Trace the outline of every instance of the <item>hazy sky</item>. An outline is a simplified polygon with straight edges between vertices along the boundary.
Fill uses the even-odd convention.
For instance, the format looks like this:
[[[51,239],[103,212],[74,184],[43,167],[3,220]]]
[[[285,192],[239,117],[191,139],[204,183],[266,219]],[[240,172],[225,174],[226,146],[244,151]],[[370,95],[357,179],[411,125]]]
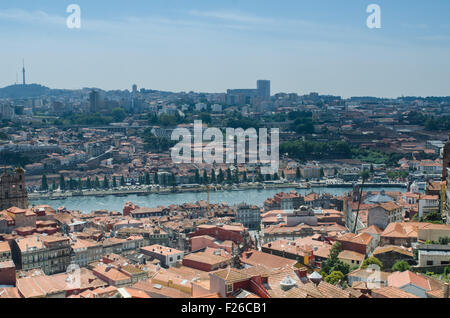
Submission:
[[[303,94],[313,91],[344,96],[373,96],[396,97],[402,95],[450,95],[450,1],[380,0],[365,1],[357,0],[144,0],[113,1],[94,0],[15,0],[0,2],[0,87],[13,84],[25,58],[28,82],[43,84],[52,88],[70,88],[97,87],[105,89],[130,89],[133,83],[145,88],[175,91],[225,92],[229,88],[254,88],[258,79],[271,79],[273,92],[295,92]],[[81,5],[81,29],[77,30],[66,28],[67,6],[73,3]],[[368,29],[366,8],[371,2],[381,6],[382,29]]]

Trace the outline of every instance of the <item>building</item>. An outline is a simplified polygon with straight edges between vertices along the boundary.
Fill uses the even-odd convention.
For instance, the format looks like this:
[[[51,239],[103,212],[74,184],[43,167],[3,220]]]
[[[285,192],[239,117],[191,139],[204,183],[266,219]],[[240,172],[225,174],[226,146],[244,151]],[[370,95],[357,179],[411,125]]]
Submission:
[[[450,245],[426,244],[420,244],[417,246],[418,256],[418,265],[421,267],[432,267],[437,268],[439,267],[444,268],[450,265]]]
[[[0,286],[15,286],[16,282],[16,272],[15,265],[12,260],[7,260],[9,261],[0,261]]]
[[[0,178],[0,210],[4,210],[14,206],[23,209],[27,209],[29,205],[27,192],[26,188],[25,177],[25,171],[21,168],[17,168],[13,174],[8,173],[6,168],[3,174]]]
[[[377,247],[374,251],[372,255],[381,261],[383,265],[383,270],[390,271],[395,263],[399,261],[405,261],[411,265],[413,265],[415,261],[414,260],[414,256],[411,250],[400,246],[387,245],[383,246]]]
[[[347,277],[348,279],[349,286],[353,286],[358,283],[364,283],[367,288],[370,289],[375,288],[379,288],[387,286],[387,279],[390,274],[386,272],[368,267],[370,268],[363,269],[359,268],[349,273]]]
[[[176,249],[155,244],[150,246],[142,247],[140,250],[143,254],[159,260],[164,267],[169,267],[173,266],[178,262],[182,261],[184,256],[184,252]]]
[[[295,241],[283,240],[278,240],[266,244],[261,247],[262,252],[278,256],[289,259],[294,260],[302,264],[307,265],[313,264],[315,260],[313,255],[314,247],[310,245],[304,245],[300,244]]]
[[[128,286],[132,284],[132,280],[130,276],[124,273],[113,266],[108,264],[109,265],[102,265],[98,266],[93,269],[93,274],[102,280],[106,282],[111,286],[118,287]]]
[[[392,274],[388,277],[388,287],[395,287],[421,298],[427,298],[427,292],[432,289],[429,281],[424,276],[416,274],[410,271],[403,272],[396,272]]]
[[[261,212],[260,208],[254,205],[244,204],[246,203],[240,203],[236,208],[235,221],[242,224],[242,225],[250,230],[256,230],[260,229],[261,225]]]
[[[212,253],[202,252],[192,253],[185,256],[182,261],[183,266],[192,268],[207,272],[218,270],[226,267],[230,264],[231,256],[232,255],[224,256],[221,255],[221,250],[219,249]]]
[[[71,262],[81,267],[85,267],[90,263],[97,260],[101,259],[103,255],[103,246],[100,244],[86,240],[76,239],[71,242]]]
[[[89,97],[89,109],[91,113],[97,113],[100,109],[100,95],[98,91],[94,90],[90,92]]]
[[[281,192],[276,194],[273,198],[270,198],[264,201],[264,209],[266,212],[274,210],[292,210],[297,209],[305,203],[303,196],[294,191],[289,192],[291,193],[285,193]]]
[[[418,235],[417,230],[419,224],[410,222],[408,223],[392,223],[387,226],[385,230],[381,233],[380,238],[380,246],[393,245],[411,247],[412,243],[417,242]]]
[[[296,226],[300,224],[306,224],[312,226],[316,226],[318,222],[318,219],[314,212],[314,211],[311,207],[305,206],[301,206],[291,214],[287,214],[286,217],[286,224],[289,228],[290,227]]]
[[[342,250],[347,250],[356,252],[365,255],[369,255],[375,247],[373,243],[373,238],[370,234],[366,233],[355,234],[353,233],[346,233],[336,238],[336,241],[341,243]]]
[[[351,268],[356,266],[357,267],[361,266],[361,265],[365,258],[365,254],[360,253],[348,250],[342,250],[338,256],[338,259],[342,261],[344,263],[348,264]]]
[[[2,262],[7,261],[12,259],[11,256],[11,250],[8,242],[0,242],[0,262]]]
[[[269,80],[258,80],[257,83],[257,87],[258,95],[263,98],[266,99],[270,98],[271,94],[271,84]]]
[[[70,240],[66,237],[53,235],[53,236],[36,235],[28,237],[15,239],[11,244],[12,257],[17,269],[28,270],[39,268],[43,270],[45,274],[50,275],[66,271],[71,262],[71,253]]]
[[[435,212],[439,212],[440,208],[439,207],[439,196],[437,195],[424,195],[420,197],[419,202],[419,217],[423,217],[430,213]]]
[[[396,203],[392,201],[390,202],[380,203],[376,206],[369,209],[368,218],[368,226],[374,225],[383,230],[391,223],[396,222],[401,222],[403,219],[402,211],[402,207]]]
[[[232,225],[208,225],[204,224],[198,226],[196,231],[190,234],[189,237],[192,238],[198,236],[207,235],[215,238],[221,241],[231,241],[235,243],[243,243],[245,239],[248,235],[248,231],[242,226]]]

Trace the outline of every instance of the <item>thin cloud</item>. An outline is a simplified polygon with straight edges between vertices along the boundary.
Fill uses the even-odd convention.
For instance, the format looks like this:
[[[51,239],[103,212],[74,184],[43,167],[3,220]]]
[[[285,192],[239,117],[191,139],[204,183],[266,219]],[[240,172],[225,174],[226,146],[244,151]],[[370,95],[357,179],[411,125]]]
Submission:
[[[19,9],[10,9],[6,10],[0,10],[0,20],[4,20],[15,21],[24,23],[39,24],[65,25],[66,18],[62,16],[55,15],[51,15],[45,12],[40,10],[36,11],[27,11]]]
[[[201,17],[217,19],[230,21],[244,23],[257,24],[261,24],[274,23],[274,20],[270,18],[260,17],[253,15],[246,14],[238,11],[209,11],[189,10],[189,15],[197,17]]]

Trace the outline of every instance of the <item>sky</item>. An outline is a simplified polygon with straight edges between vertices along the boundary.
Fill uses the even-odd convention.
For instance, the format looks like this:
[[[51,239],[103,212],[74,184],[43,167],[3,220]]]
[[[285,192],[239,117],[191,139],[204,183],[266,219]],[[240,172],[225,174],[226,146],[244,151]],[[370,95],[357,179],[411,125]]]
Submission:
[[[14,83],[25,59],[28,83],[37,83],[53,88],[69,88],[98,87],[106,90],[117,89],[130,89],[134,83],[140,88],[174,91],[223,92],[230,88],[254,88],[258,79],[271,79],[273,94],[280,92],[304,94],[315,92],[345,97],[359,96],[395,97],[402,96],[450,96],[450,0],[421,1],[413,0],[278,0],[130,0],[126,1],[96,0],[15,0],[0,2],[0,88]],[[381,29],[369,29],[365,23],[369,15],[366,11],[368,4],[378,4],[381,9]],[[66,11],[69,4],[78,4],[81,9],[81,29],[69,29],[65,23],[69,15]]]

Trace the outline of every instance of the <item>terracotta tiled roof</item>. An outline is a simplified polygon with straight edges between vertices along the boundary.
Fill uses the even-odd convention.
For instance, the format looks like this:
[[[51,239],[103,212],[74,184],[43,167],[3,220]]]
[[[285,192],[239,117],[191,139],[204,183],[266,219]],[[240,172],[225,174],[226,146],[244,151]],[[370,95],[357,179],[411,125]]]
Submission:
[[[417,296],[412,294],[402,290],[402,289],[390,286],[391,287],[385,287],[377,289],[373,289],[372,292],[372,296],[375,298],[420,298]]]
[[[410,271],[407,271],[403,272],[396,272],[392,274],[388,277],[388,282],[389,286],[396,287],[400,288],[406,285],[411,284],[422,288],[427,291],[431,289],[430,283],[428,281],[425,277],[416,274]]]
[[[228,268],[211,273],[211,275],[214,275],[219,277],[226,281],[228,283],[241,281],[246,280],[250,278],[249,276],[237,270],[230,267],[228,267]]]
[[[259,265],[257,264],[263,265],[269,268],[282,268],[286,266],[291,266],[297,263],[296,261],[278,256],[266,253],[255,250],[251,250],[243,253],[241,257],[241,262],[254,266]]]
[[[406,249],[399,246],[388,245],[386,246],[380,246],[375,249],[373,253],[375,255],[376,255],[389,252],[395,252],[411,257],[413,257],[413,253],[410,251]]]
[[[340,259],[352,260],[356,260],[363,261],[365,257],[365,255],[357,252],[348,250],[341,251],[338,257]]]

